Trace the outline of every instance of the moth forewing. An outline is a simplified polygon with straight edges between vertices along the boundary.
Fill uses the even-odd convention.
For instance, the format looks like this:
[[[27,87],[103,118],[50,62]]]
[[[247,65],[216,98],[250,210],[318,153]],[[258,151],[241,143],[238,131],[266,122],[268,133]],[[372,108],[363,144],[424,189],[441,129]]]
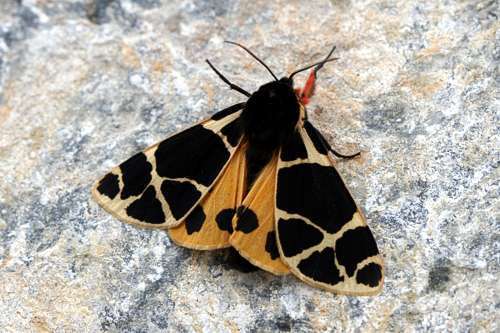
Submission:
[[[371,263],[378,265],[380,272],[380,279],[375,287],[367,286],[369,287],[364,286],[360,288],[360,283],[355,283],[350,285],[346,285],[344,289],[345,291],[340,293],[349,295],[370,296],[379,294],[383,289],[385,274],[385,267],[383,258],[379,251],[374,238],[373,237],[373,242],[377,248],[377,254],[367,258],[358,264],[359,267],[367,272],[367,267],[372,267]],[[358,227],[365,227],[369,230],[370,236],[372,233],[368,226],[366,217],[362,209],[356,204],[357,210],[352,219],[342,230],[343,235],[345,231],[354,229]],[[327,156],[332,166],[336,164],[329,153]],[[348,186],[345,187],[351,197],[353,197]],[[341,174],[339,172],[339,176],[344,184],[346,184]],[[372,272],[376,275],[378,272]],[[377,270],[376,266],[373,270]],[[358,268],[358,276],[360,270]],[[349,289],[349,287],[353,287],[353,289]],[[354,292],[349,291],[354,289]]]
[[[137,194],[130,194],[131,191],[125,191],[125,187],[124,174],[120,165],[114,168],[102,178],[95,183],[92,189],[92,195],[95,201],[111,215],[123,222],[138,226],[152,228],[166,228],[176,223],[172,217],[168,206],[163,197],[155,195],[160,191],[160,181],[153,168],[155,161],[151,154],[157,149],[158,143],[135,155],[124,163],[131,161],[133,166],[135,161],[144,165],[148,169],[141,178],[146,185],[140,185],[141,189],[131,192]],[[142,220],[135,218],[127,213],[127,208],[143,196],[147,189],[149,194],[153,193],[150,198],[149,216]],[[127,194],[122,197],[123,191]],[[144,222],[145,219],[151,222]],[[115,179],[112,182],[111,178]]]
[[[118,166],[114,168],[93,186],[92,194],[96,202],[116,218],[124,222],[147,228],[169,228],[179,225],[192,211],[216,182],[228,164],[241,139],[241,132],[238,126],[234,126],[238,119],[244,104],[240,103],[219,112],[184,131],[179,132],[135,155]]]
[[[283,159],[283,149],[291,149],[283,146],[278,165],[276,207],[276,227],[278,239],[278,246],[282,260],[289,266],[292,273],[305,282],[313,286],[338,293],[354,295],[373,295],[380,291],[383,281],[383,266],[373,237],[367,226],[363,215],[355,203],[340,176],[333,166],[333,162],[325,149],[318,147],[319,141],[310,138],[303,126],[299,132],[307,152],[307,158],[292,160]]]

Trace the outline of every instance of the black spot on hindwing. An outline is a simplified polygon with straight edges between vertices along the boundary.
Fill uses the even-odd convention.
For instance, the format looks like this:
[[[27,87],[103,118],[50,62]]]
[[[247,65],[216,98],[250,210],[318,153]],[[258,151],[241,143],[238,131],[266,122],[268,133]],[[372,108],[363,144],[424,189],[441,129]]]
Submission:
[[[235,213],[235,209],[223,209],[217,214],[215,219],[218,226],[220,230],[226,231],[230,233],[234,232],[233,231],[232,223],[232,219]]]
[[[308,121],[304,121],[304,127],[315,148],[316,151],[321,154],[326,155],[328,154],[328,149],[330,146],[329,144],[319,131]]]
[[[148,162],[145,154],[141,152],[133,156],[124,162],[119,166],[122,173],[123,188],[120,197],[123,201],[131,196],[135,196],[140,195],[149,184],[152,178],[151,175],[152,167],[151,163]]]
[[[280,157],[282,161],[292,161],[298,159],[306,159],[308,156],[307,151],[301,136],[298,131],[294,131],[292,135],[288,139],[286,143],[282,146],[281,153]]]
[[[194,206],[201,196],[201,192],[192,184],[188,182],[173,181],[169,180],[164,180],[161,186],[161,191],[171,210],[173,216],[177,221],[181,218]]]
[[[376,263],[370,263],[365,266],[357,272],[356,277],[356,281],[361,284],[364,284],[371,287],[376,287],[380,283],[382,276],[382,270],[380,265]]]
[[[310,256],[300,261],[297,267],[302,274],[314,280],[332,285],[334,285],[344,280],[335,264],[335,253],[332,247],[326,247],[322,252],[317,251],[313,252]]]
[[[274,260],[279,257],[279,251],[277,245],[276,238],[276,234],[274,230],[269,232],[268,233],[266,239],[265,249],[269,254],[269,255],[273,261]]]
[[[213,115],[212,115],[211,119],[214,120],[219,120],[224,118],[240,110],[244,107],[245,103],[239,103],[225,109],[218,112]]]
[[[112,173],[108,173],[107,175],[102,178],[97,187],[97,191],[103,195],[105,195],[111,199],[114,199],[119,192],[119,177],[116,175]]]
[[[221,133],[226,137],[230,145],[234,147],[237,145],[241,137],[242,133],[241,125],[240,124],[239,119],[235,119],[235,120],[231,122],[225,126],[221,129]]]
[[[197,205],[195,209],[191,211],[189,215],[186,217],[185,222],[185,227],[188,235],[189,234],[190,235],[196,232],[200,231],[206,218],[206,214],[204,213],[203,208],[199,205]]]
[[[303,221],[303,220],[291,218],[292,219],[279,219],[278,224],[278,237],[284,256],[288,257],[292,257],[302,252],[302,251],[320,243],[323,239],[323,235],[319,230]]]
[[[240,206],[237,211],[237,215],[238,217],[235,230],[240,231],[247,234],[253,231],[258,228],[258,219],[256,214],[248,207]]]
[[[367,258],[378,254],[379,253],[374,239],[372,234],[368,227],[359,227],[346,231],[336,242],[335,250],[336,249],[338,263],[345,267],[347,274],[352,277],[356,269],[358,264]]]
[[[162,208],[161,203],[157,198],[155,189],[151,184],[144,192],[141,197],[132,202],[126,209],[126,213],[131,217],[136,219],[142,222],[154,224],[160,224],[165,222],[165,216]]]
[[[211,185],[230,157],[230,153],[225,146],[223,140],[216,134],[200,125],[196,125],[165,140],[159,144],[155,154],[157,168],[157,172],[160,177],[175,178],[187,178],[205,186]]]
[[[304,163],[280,169],[278,173],[277,192],[277,207],[280,209],[292,214],[298,214],[307,218],[315,225],[330,233],[334,233],[340,230],[342,226],[351,220],[357,209],[355,203],[346,188],[336,170],[331,166],[324,166],[314,163]]]

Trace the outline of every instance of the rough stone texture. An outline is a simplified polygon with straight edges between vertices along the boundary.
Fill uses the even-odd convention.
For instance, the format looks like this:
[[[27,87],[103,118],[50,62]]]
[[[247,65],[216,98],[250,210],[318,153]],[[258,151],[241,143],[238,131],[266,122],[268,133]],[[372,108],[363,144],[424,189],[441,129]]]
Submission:
[[[499,105],[498,98],[500,43],[497,2],[488,0],[437,1],[397,0],[364,1],[352,0],[329,1],[127,0],[1,0],[0,5],[0,283],[0,326],[3,331],[251,332],[292,331],[498,331],[500,241],[499,224]],[[386,261],[386,287],[379,297],[347,297],[316,290],[291,277],[276,277],[263,272],[243,274],[226,266],[224,253],[191,251],[174,246],[163,232],[138,229],[118,222],[89,199],[90,185],[107,170],[137,151],[233,102],[242,101],[242,96],[228,90],[202,60],[209,57],[234,81],[251,91],[271,78],[259,65],[240,50],[221,42],[225,39],[243,42],[264,58],[277,73],[284,74],[324,56],[332,44],[337,44],[340,60],[322,69],[314,102],[309,109],[310,116],[338,150],[347,153],[362,149],[362,159],[338,162],[339,169],[366,215]]]

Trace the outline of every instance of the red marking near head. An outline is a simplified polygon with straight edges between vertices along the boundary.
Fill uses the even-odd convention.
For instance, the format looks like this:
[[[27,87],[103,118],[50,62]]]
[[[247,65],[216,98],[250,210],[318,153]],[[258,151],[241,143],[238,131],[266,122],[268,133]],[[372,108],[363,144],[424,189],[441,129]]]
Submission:
[[[295,90],[298,96],[299,96],[299,100],[302,105],[306,105],[309,103],[310,99],[314,94],[315,87],[316,75],[314,70],[312,70],[308,78],[304,87],[304,88]]]

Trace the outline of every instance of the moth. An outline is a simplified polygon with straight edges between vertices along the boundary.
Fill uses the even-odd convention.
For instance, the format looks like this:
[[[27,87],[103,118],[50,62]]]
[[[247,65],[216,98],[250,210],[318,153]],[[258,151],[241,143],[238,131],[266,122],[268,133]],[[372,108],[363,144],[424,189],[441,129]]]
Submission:
[[[336,152],[322,135],[308,120],[306,106],[313,95],[318,71],[327,63],[338,58],[332,58],[334,46],[324,60],[295,71],[288,76],[279,79],[264,62],[242,44],[227,42],[240,47],[265,67],[274,80],[263,85],[252,94],[232,83],[207,60],[208,64],[229,87],[245,96],[246,100],[216,113],[209,118],[138,153],[113,169],[95,184],[92,191],[95,201],[119,220],[142,227],[166,229],[172,241],[184,247],[200,250],[209,250],[233,247],[244,258],[257,267],[277,275],[292,274],[309,285],[337,293],[353,295],[374,295],[381,290],[383,283],[383,263],[373,236],[363,216],[334,166],[333,156],[340,158],[352,158],[360,154],[344,155]],[[296,74],[312,69],[303,89],[295,89],[293,79]]]

